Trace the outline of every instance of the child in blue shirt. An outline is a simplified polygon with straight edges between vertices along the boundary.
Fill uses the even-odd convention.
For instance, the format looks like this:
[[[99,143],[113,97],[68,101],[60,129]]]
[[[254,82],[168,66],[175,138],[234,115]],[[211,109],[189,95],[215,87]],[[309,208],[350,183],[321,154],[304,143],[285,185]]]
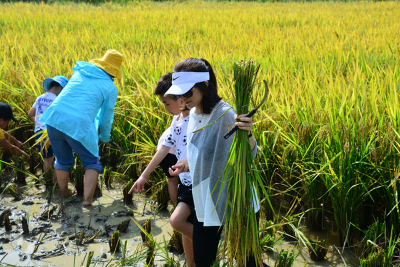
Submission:
[[[46,78],[43,82],[43,89],[45,93],[39,96],[34,103],[32,107],[28,113],[28,117],[35,123],[35,128],[34,130],[36,143],[42,135],[40,132],[46,129],[44,123],[39,120],[42,115],[53,102],[60,93],[63,88],[67,85],[68,81],[67,77],[61,76],[56,76],[52,78]],[[44,170],[47,172],[53,165],[54,157],[54,153],[50,144],[46,149],[44,145],[47,140],[42,140],[37,144],[37,148],[42,155],[44,162]]]

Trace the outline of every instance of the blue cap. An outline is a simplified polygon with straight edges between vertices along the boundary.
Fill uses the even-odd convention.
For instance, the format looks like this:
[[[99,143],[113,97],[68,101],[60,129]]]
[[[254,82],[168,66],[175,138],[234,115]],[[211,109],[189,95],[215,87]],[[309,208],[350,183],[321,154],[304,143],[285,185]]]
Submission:
[[[49,91],[50,87],[49,89],[50,84],[54,81],[60,84],[61,87],[63,88],[67,85],[68,81],[68,79],[66,77],[62,76],[56,76],[52,78],[46,78],[43,82],[43,87],[44,91]]]

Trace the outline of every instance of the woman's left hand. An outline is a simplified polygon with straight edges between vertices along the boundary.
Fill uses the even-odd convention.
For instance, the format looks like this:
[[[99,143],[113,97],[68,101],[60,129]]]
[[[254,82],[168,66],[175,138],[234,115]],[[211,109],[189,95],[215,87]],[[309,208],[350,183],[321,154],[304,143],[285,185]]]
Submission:
[[[238,119],[242,122],[236,122],[235,125],[239,127],[238,128],[242,130],[246,130],[248,133],[249,134],[251,133],[253,124],[253,118],[251,117],[246,117],[247,114],[243,114],[239,115],[235,114],[234,118],[237,119]]]

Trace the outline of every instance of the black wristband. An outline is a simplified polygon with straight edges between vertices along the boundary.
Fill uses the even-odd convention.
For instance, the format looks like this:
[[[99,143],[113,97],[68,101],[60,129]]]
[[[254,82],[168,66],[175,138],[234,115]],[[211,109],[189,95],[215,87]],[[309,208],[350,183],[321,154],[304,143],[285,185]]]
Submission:
[[[251,131],[250,134],[247,136],[250,138],[253,136]]]

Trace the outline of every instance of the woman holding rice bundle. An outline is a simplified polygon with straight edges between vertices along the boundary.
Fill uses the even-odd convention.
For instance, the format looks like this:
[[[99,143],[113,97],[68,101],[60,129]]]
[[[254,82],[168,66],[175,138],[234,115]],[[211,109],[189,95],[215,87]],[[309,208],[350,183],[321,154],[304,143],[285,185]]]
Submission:
[[[193,237],[193,248],[196,267],[205,267],[212,266],[215,261],[218,250],[218,245],[225,219],[225,210],[227,202],[227,187],[220,178],[225,166],[231,145],[231,140],[224,138],[229,126],[236,125],[242,130],[247,131],[254,159],[257,150],[256,141],[251,132],[253,123],[252,118],[248,118],[243,115],[236,116],[230,106],[219,97],[217,90],[217,81],[211,65],[204,59],[188,58],[176,64],[174,69],[172,86],[164,95],[178,95],[190,110],[190,118],[187,130],[188,140],[188,146],[187,159],[181,160],[169,172],[173,175],[190,170],[192,177],[192,190],[196,214],[194,222]],[[256,261],[252,255],[247,262],[247,266],[256,266]],[[258,200],[255,200],[255,211],[258,212],[259,208]],[[193,134],[193,132],[209,124],[212,124],[201,130]],[[234,122],[239,118],[242,122]],[[219,194],[222,186],[221,196]]]

